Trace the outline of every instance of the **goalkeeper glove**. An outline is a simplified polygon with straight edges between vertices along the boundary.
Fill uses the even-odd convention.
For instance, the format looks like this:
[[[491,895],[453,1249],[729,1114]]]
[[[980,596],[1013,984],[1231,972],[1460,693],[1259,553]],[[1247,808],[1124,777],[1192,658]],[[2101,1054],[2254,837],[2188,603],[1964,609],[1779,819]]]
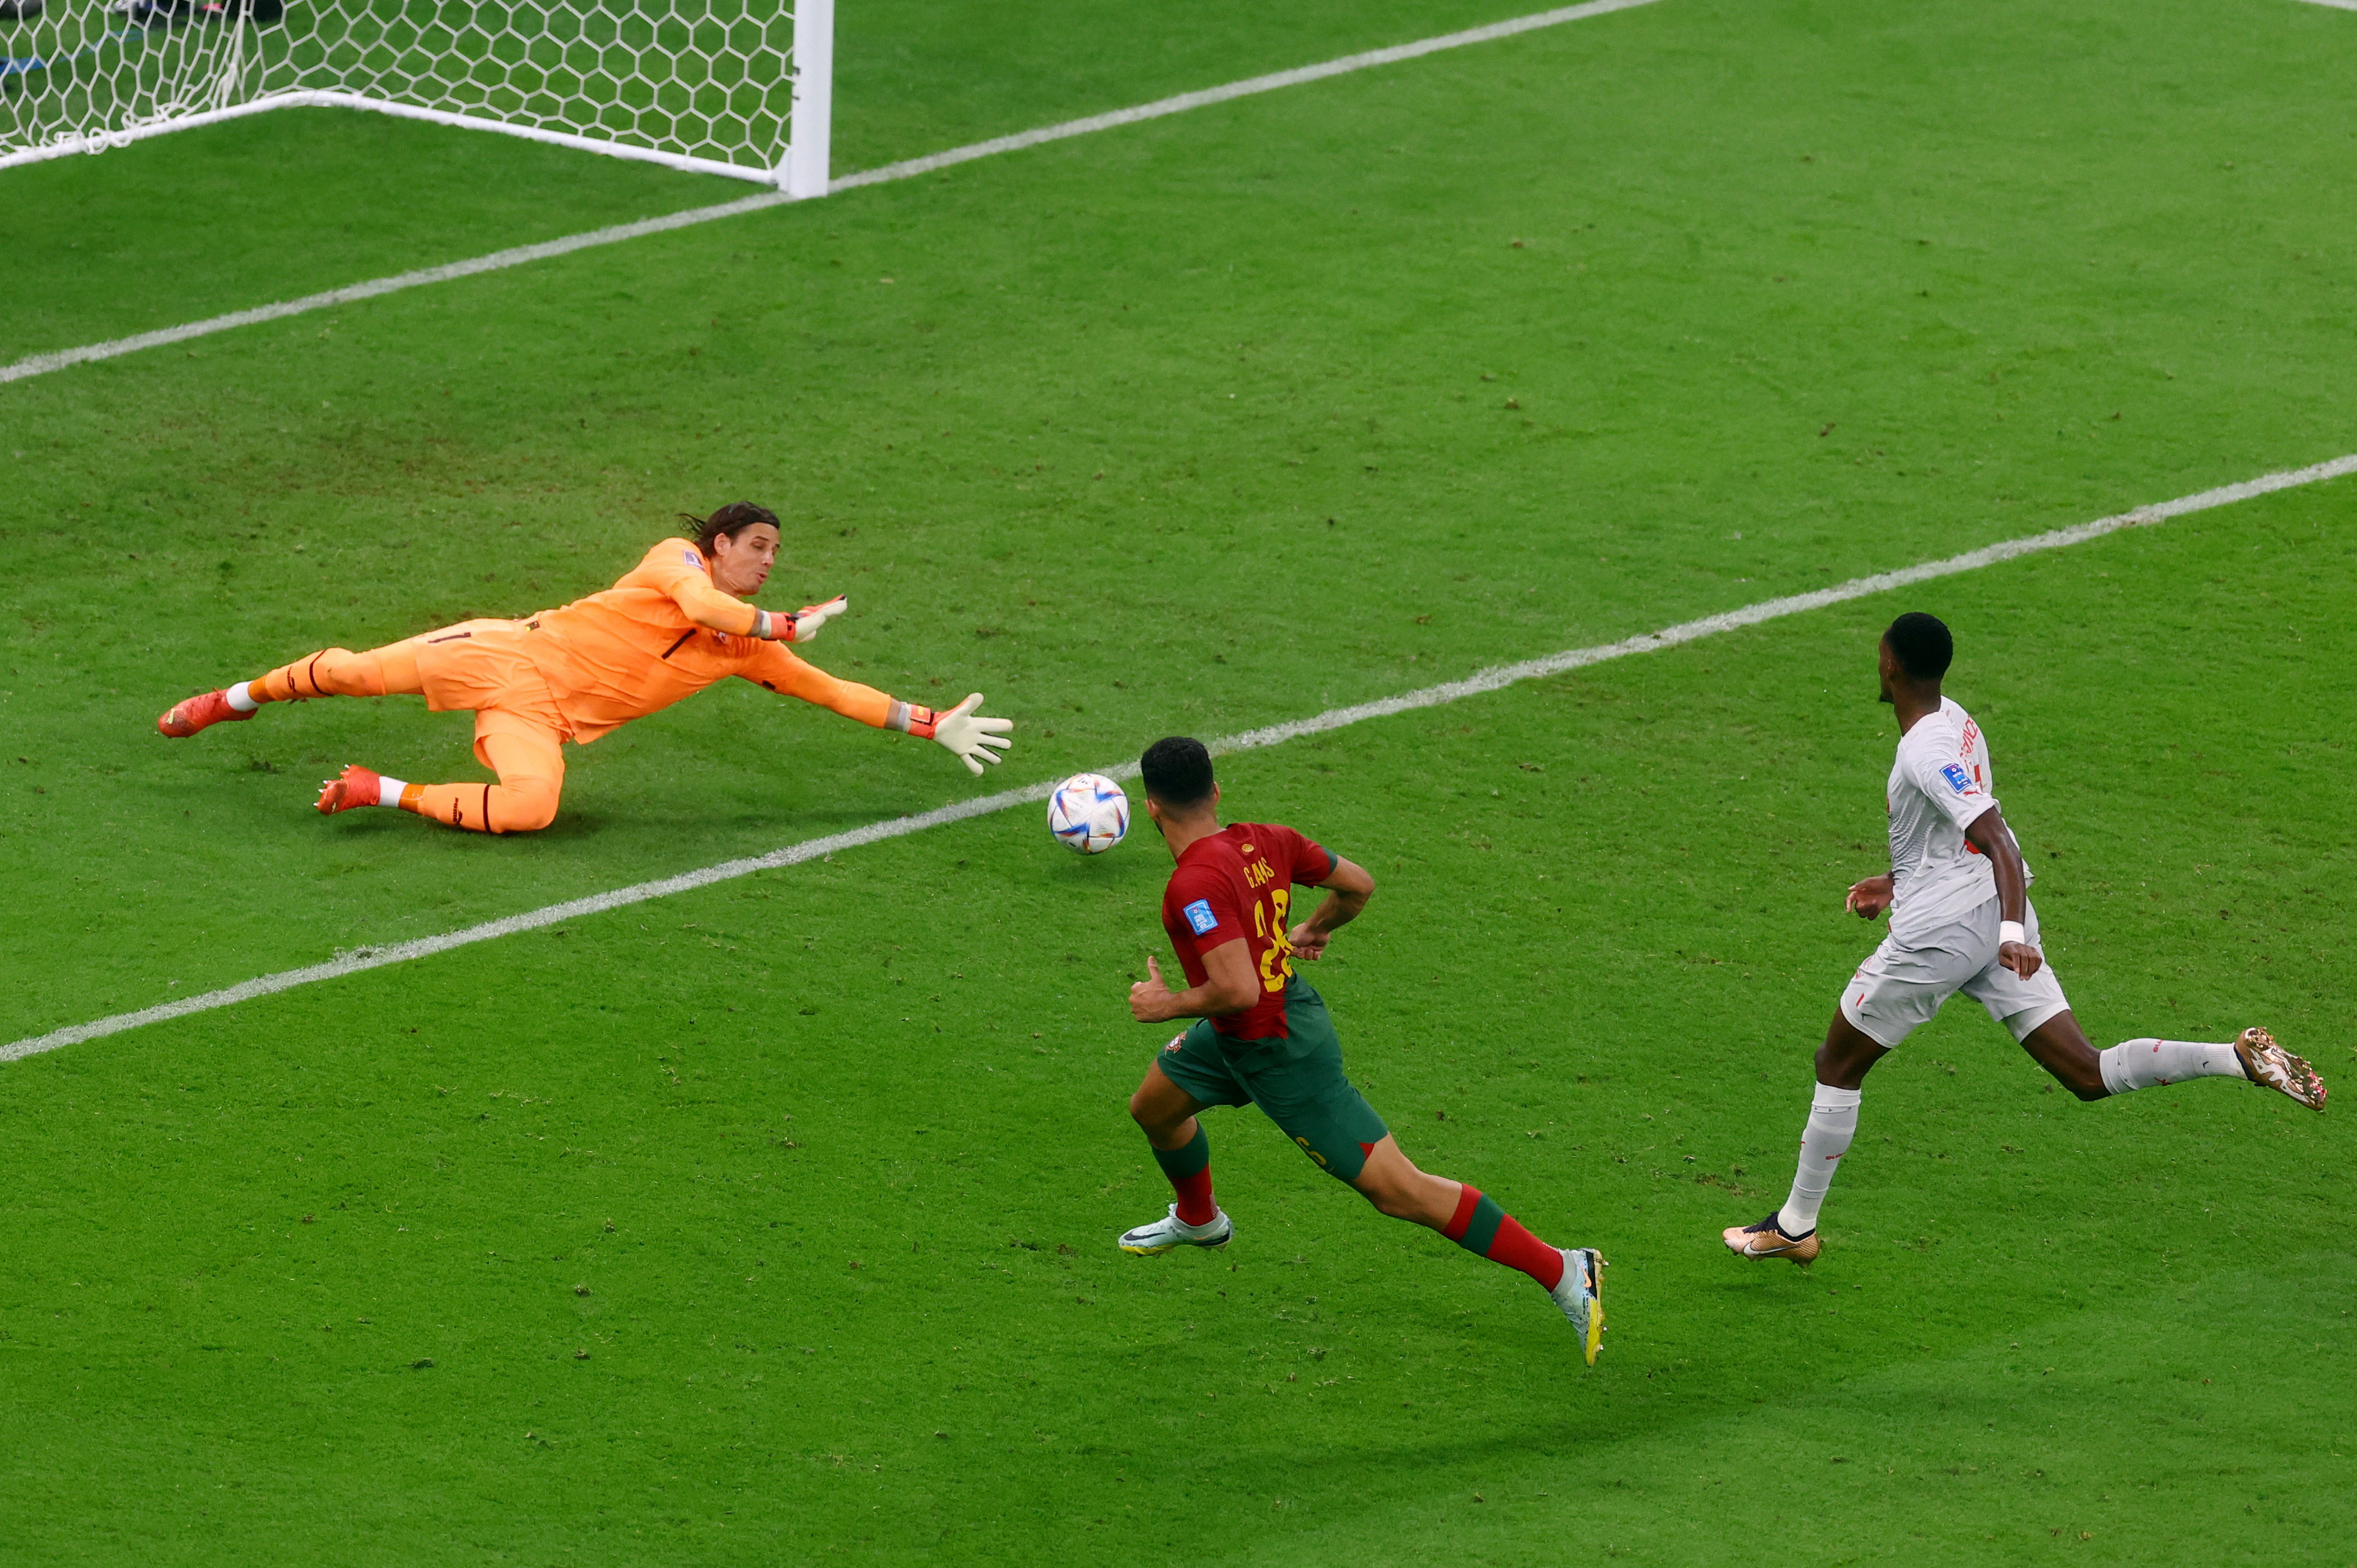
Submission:
[[[847,596],[839,595],[823,604],[805,607],[791,616],[757,609],[753,635],[759,639],[804,644],[814,639],[827,620],[847,608]]]
[[[790,618],[790,641],[796,643],[804,643],[814,639],[830,618],[844,612],[847,606],[847,596],[840,595],[820,605],[805,607]]]
[[[940,712],[914,704],[896,703],[888,726],[934,741],[950,750],[978,778],[985,772],[985,763],[996,764],[1011,743],[1006,733],[1013,727],[1010,720],[975,715],[974,711],[985,698],[976,692],[951,711]]]

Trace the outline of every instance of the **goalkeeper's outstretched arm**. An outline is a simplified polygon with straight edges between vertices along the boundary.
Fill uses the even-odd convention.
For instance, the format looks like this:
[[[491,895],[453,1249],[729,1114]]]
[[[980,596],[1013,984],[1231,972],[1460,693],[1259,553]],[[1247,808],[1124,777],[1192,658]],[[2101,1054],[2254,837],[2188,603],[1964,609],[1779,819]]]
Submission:
[[[743,676],[770,690],[805,700],[875,727],[893,729],[934,741],[954,754],[975,777],[983,774],[985,764],[996,764],[1011,743],[1012,721],[979,714],[983,695],[974,693],[954,708],[943,712],[902,701],[875,688],[839,679],[805,662],[781,647],[770,647],[742,671]]]

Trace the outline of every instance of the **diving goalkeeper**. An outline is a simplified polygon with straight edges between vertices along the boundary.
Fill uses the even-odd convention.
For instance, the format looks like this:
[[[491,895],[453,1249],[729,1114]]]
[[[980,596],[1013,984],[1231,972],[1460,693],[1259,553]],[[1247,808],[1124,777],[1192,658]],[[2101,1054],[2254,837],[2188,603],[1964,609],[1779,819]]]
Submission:
[[[322,814],[371,806],[397,807],[464,830],[498,833],[541,829],[555,818],[565,770],[561,743],[585,744],[733,674],[868,724],[938,741],[977,776],[1008,746],[1011,721],[979,715],[980,693],[941,713],[813,669],[784,646],[811,641],[847,603],[843,596],[788,615],[746,603],[768,581],[780,542],[779,520],[765,508],[738,501],[701,521],[682,514],[695,532],[659,542],[612,588],[522,620],[470,620],[365,652],[328,648],[249,681],[180,702],[156,722],[163,736],[182,739],[217,723],[248,721],[263,703],[331,696],[424,695],[431,710],[475,713],[475,756],[499,775],[499,783],[413,784],[352,764],[324,784],[317,807]]]

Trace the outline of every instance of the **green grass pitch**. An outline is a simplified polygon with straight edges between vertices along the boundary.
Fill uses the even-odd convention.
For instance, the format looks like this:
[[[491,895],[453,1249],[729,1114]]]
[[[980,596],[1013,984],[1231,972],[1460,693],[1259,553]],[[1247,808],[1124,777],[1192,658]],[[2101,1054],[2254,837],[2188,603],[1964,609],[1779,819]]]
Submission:
[[[1879,859],[1890,721],[1871,699],[1873,635],[1903,607],[1949,618],[2062,980],[2096,1041],[2268,1024],[2345,1091],[2357,1063],[2352,481],[2341,480],[1227,761],[1234,813],[1296,822],[1374,870],[1377,899],[1317,969],[1358,1079],[1420,1164],[1482,1186],[1546,1238],[1606,1249],[1613,1331],[1594,1370],[1529,1283],[1366,1209],[1246,1111],[1209,1119],[1232,1249],[1143,1262],[1111,1248],[1166,1192],[1122,1106],[1159,1035],[1127,1022],[1166,863],[1150,832],[1096,862],[1057,851],[1030,808],[40,1056],[0,1069],[0,1556],[10,1563],[2304,1563],[2357,1561],[2349,1146],[2339,1118],[2209,1082],[2082,1107],[1961,1003],[1876,1072],[1813,1272],[1738,1266],[1716,1238],[1781,1197],[1834,989],[1872,941],[1838,901]],[[0,387],[0,1041],[1128,757],[1161,733],[1228,734],[2353,451],[2357,16],[2286,0],[1663,4],[743,219]],[[468,614],[521,614],[607,585],[679,509],[766,498],[792,520],[778,595],[852,594],[814,661],[922,701],[979,688],[1020,724],[1013,762],[982,787],[931,748],[744,690],[717,690],[574,754],[563,818],[539,836],[487,842],[384,812],[317,819],[311,782],[347,758],[415,779],[474,777],[464,720],[402,702],[311,703],[174,745],[149,727],[169,701],[330,642],[362,648]],[[4,360],[742,192],[741,188],[466,134],[307,111],[5,173]],[[1513,14],[1501,4],[990,7],[900,0],[845,11],[838,140],[845,169]]]

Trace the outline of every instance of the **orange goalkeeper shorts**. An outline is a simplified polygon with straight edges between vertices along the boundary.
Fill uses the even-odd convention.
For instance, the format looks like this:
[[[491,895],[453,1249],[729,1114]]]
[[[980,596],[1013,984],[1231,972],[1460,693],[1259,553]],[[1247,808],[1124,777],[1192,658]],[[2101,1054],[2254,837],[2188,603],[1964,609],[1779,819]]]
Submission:
[[[570,736],[570,727],[522,642],[527,634],[517,622],[484,618],[457,624],[411,639],[425,698],[434,711],[471,711],[478,714],[475,753],[486,767],[495,767],[482,745],[485,734],[505,733],[545,740],[550,747]]]

